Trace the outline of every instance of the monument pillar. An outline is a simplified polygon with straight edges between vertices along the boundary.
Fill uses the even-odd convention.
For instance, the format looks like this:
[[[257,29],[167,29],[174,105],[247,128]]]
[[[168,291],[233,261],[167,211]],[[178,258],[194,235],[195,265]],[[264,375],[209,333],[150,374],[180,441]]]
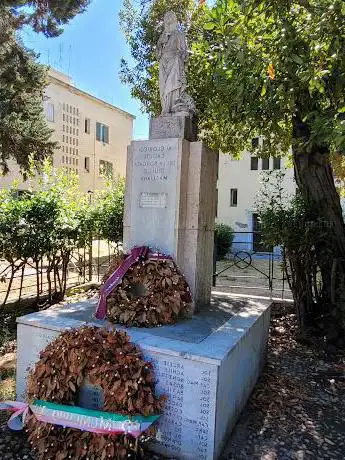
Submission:
[[[138,245],[148,245],[172,256],[185,276],[191,288],[196,309],[210,303],[212,281],[214,232],[216,209],[216,189],[218,166],[218,155],[200,142],[190,142],[196,138],[195,125],[189,117],[171,114],[151,120],[150,131],[150,139],[146,141],[133,141],[128,151],[124,224],[124,244],[126,251]]]

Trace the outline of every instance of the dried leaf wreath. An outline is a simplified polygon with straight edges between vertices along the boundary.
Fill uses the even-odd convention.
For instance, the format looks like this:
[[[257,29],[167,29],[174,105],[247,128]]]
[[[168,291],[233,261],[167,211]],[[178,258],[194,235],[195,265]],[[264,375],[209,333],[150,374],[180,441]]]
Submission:
[[[150,415],[162,413],[165,397],[155,397],[155,379],[151,363],[145,361],[139,348],[129,341],[129,337],[124,331],[109,331],[103,328],[85,328],[64,332],[41,352],[40,359],[28,378],[28,399],[31,404],[35,399],[67,405],[76,405],[78,390],[87,376],[90,384],[100,386],[104,392],[104,411],[133,415]],[[26,426],[30,441],[38,460],[57,460],[74,459],[104,460],[110,458],[115,460],[140,458],[143,454],[142,445],[151,433],[146,433],[137,440],[128,435],[100,435],[38,422],[32,414],[27,420]]]
[[[173,324],[190,313],[192,304],[192,298],[187,282],[172,259],[150,259],[139,262],[128,271],[121,283],[107,299],[107,317],[112,322],[128,326],[145,327],[155,327],[167,324]],[[115,258],[103,280],[105,282],[122,262],[120,258]]]

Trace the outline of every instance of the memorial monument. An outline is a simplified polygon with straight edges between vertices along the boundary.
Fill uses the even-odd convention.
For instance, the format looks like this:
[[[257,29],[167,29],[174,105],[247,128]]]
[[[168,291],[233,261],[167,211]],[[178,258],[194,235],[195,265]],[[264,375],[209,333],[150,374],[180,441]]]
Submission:
[[[150,120],[150,139],[146,141],[133,141],[128,153],[126,195],[124,225],[124,243],[127,250],[135,246],[148,245],[172,256],[185,275],[191,288],[196,309],[210,304],[211,291],[213,250],[216,209],[216,188],[218,168],[218,155],[209,149],[201,142],[197,142],[197,133],[195,103],[188,94],[185,68],[188,54],[185,34],[179,30],[175,13],[167,12],[164,18],[164,30],[157,43],[157,55],[160,67],[159,80],[162,115]]]
[[[187,460],[217,460],[225,443],[258,378],[265,353],[270,317],[269,302],[261,303],[256,300],[239,301],[224,293],[211,293],[218,155],[198,140],[195,104],[189,94],[186,78],[187,48],[185,35],[179,29],[175,13],[167,12],[164,18],[164,29],[156,47],[160,66],[160,88],[162,111],[160,116],[151,120],[149,140],[132,142],[128,150],[124,226],[124,245],[128,251],[139,246],[149,246],[172,257],[184,274],[193,294],[196,315],[177,324],[155,328],[127,328],[131,341],[140,346],[146,359],[153,363],[157,380],[157,390],[169,398],[158,427],[157,440],[151,449],[170,457]],[[18,318],[17,398],[22,401],[25,397],[27,372],[38,359],[40,351],[62,331],[87,325],[117,327],[105,321],[97,321],[94,316],[97,300],[55,306],[46,311]]]

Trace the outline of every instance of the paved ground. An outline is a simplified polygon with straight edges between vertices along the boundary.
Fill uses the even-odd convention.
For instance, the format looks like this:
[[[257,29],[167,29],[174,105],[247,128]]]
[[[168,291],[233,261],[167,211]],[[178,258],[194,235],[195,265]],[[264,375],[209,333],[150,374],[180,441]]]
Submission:
[[[328,355],[319,348],[310,344],[302,344],[296,340],[296,318],[290,305],[274,308],[268,350],[267,362],[260,380],[248,404],[227,444],[222,460],[276,460],[324,460],[344,460],[345,456],[345,353],[339,351]],[[6,429],[6,414],[0,414],[0,460],[32,459],[24,434],[14,434]],[[0,372],[3,376],[3,380],[0,384],[0,391],[10,391],[13,386],[13,375],[8,367],[13,359],[14,343],[10,341],[0,349]],[[146,460],[159,458],[149,453]]]

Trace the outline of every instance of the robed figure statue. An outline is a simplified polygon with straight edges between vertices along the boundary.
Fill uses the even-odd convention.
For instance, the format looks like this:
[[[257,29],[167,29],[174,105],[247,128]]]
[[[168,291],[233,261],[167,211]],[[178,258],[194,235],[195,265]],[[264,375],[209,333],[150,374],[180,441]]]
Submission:
[[[159,73],[160,94],[162,109],[162,115],[185,112],[189,114],[195,114],[195,109],[194,101],[187,93],[187,83],[185,69],[188,55],[186,39],[184,33],[178,30],[178,22],[175,12],[167,12],[164,18],[164,30],[158,41],[157,48],[157,56],[160,64]]]

